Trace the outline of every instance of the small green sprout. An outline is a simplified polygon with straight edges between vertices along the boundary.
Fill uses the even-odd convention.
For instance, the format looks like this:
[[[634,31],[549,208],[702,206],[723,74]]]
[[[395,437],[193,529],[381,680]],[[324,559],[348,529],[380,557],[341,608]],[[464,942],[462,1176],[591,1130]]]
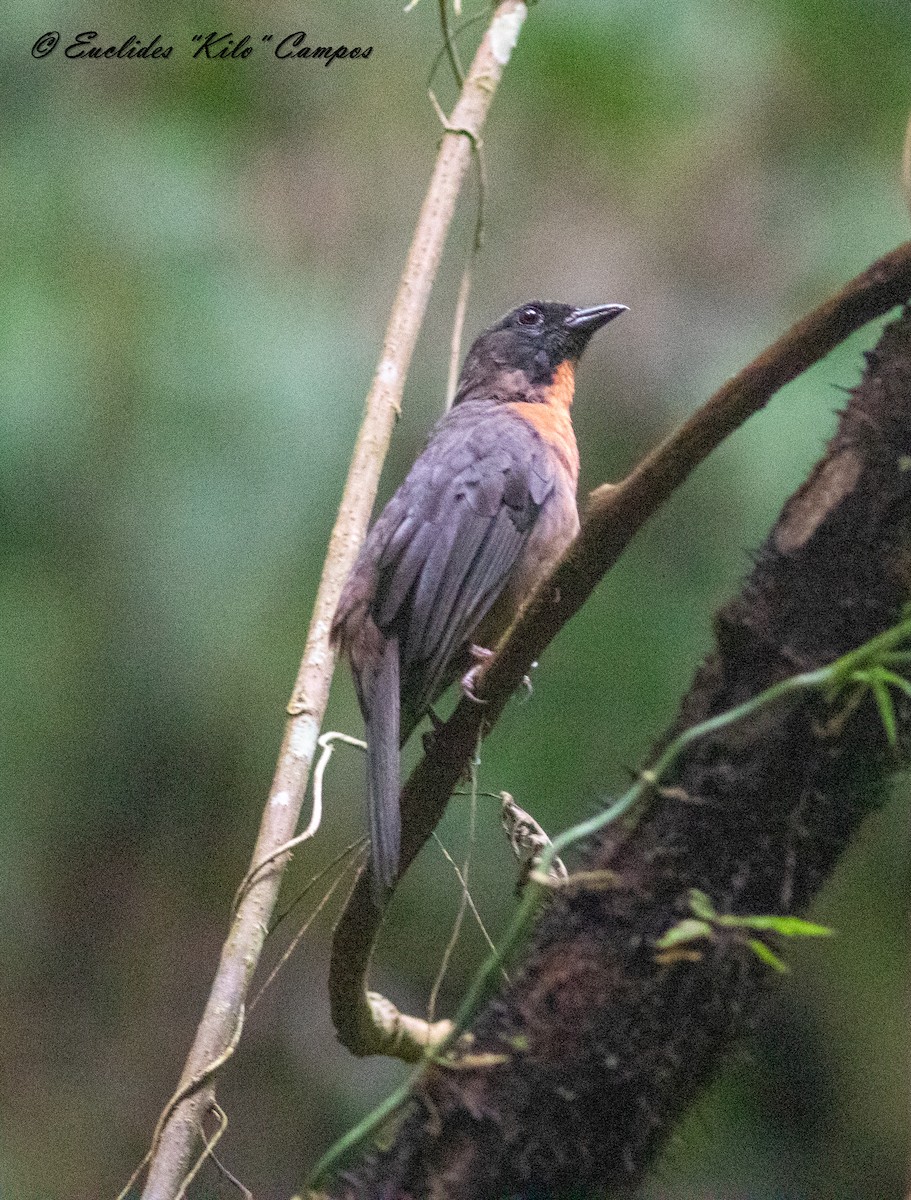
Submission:
[[[735,939],[744,943],[765,963],[780,973],[788,970],[787,965],[772,950],[761,937],[747,937],[747,931],[769,932],[785,937],[813,937],[830,936],[833,932],[830,928],[790,916],[722,914],[717,913],[709,897],[699,889],[689,889],[688,900],[693,916],[685,918],[670,928],[655,944],[660,951],[677,951],[680,947],[702,939],[714,939],[722,930],[731,932]],[[672,953],[667,960],[677,956]]]
[[[896,648],[907,642],[911,635],[911,615],[906,607],[901,623],[844,656],[831,666],[827,691],[830,704],[848,691],[845,708],[850,714],[869,693],[874,697],[888,742],[894,750],[898,744],[898,723],[891,687],[911,698],[911,681],[891,668],[907,667],[911,660],[911,651]]]

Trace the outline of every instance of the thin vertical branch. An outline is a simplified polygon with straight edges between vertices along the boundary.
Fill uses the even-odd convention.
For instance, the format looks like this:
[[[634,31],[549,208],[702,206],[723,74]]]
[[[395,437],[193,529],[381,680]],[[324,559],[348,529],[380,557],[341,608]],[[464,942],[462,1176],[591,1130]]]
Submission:
[[[475,226],[472,241],[461,280],[454,317],[450,345],[450,356],[447,380],[445,407],[447,412],[452,406],[457,389],[461,357],[461,341],[472,283],[474,263],[483,245],[485,233],[485,205],[487,190],[487,176],[485,156],[483,146],[478,142],[475,146],[478,175],[478,200]]]
[[[461,88],[464,84],[464,73],[452,35],[449,24],[447,4],[447,0],[439,0],[438,5],[439,9],[440,21],[445,43],[445,48],[457,85]]]
[[[382,352],[368,397],[336,523],[332,532],[301,664],[288,710],[289,715],[275,773],[252,858],[252,873],[234,914],[209,997],[177,1089],[184,1097],[167,1116],[153,1149],[143,1200],[172,1200],[177,1195],[199,1142],[199,1126],[215,1100],[211,1064],[220,1061],[238,1030],[251,978],[256,969],[288,856],[273,857],[275,849],[293,837],[305,793],[336,660],[328,637],[338,598],[364,536],[375,497],[384,456],[400,406],[403,385],[463,179],[492,100],[527,13],[523,0],[503,0],[496,8],[473,61],[442,140],[388,324]]]
[[[461,935],[466,909],[470,900],[469,885],[469,872],[475,846],[478,790],[477,781],[480,762],[480,736],[478,742],[478,751],[471,765],[471,788],[469,810],[469,822],[467,846],[461,872],[456,870],[462,890],[456,917],[435,978],[429,996],[427,1008],[427,1023],[433,1025],[436,1015],[436,1004],[452,958]]]

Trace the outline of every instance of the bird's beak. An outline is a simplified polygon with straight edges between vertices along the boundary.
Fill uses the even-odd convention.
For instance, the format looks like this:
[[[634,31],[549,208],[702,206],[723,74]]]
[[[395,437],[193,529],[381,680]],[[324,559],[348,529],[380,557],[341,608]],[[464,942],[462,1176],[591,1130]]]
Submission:
[[[590,334],[625,312],[629,311],[628,306],[621,304],[605,304],[584,308],[576,308],[564,321],[565,326],[572,329],[583,329]]]

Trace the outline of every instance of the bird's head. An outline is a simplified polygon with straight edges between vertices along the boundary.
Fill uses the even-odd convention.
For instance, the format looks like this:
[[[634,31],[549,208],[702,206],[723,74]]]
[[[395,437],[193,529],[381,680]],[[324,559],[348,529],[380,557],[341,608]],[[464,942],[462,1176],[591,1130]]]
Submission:
[[[564,392],[568,386],[570,399],[574,368],[594,332],[629,309],[624,304],[606,304],[583,308],[552,302],[530,301],[515,308],[475,340],[466,357],[454,403],[483,394],[504,399],[524,398],[539,402],[548,399],[548,391],[557,383]]]

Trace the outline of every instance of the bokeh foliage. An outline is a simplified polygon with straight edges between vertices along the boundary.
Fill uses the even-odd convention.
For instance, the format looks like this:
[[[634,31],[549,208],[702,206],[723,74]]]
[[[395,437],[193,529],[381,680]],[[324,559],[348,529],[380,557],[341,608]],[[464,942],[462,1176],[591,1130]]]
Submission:
[[[182,1063],[216,960],[231,895],[247,863],[329,529],[388,309],[440,132],[424,84],[441,40],[431,0],[406,15],[390,0],[339,0],[331,5],[146,9],[125,2],[61,12],[37,2],[6,11],[0,66],[3,207],[0,445],[0,996],[0,1193],[21,1200],[113,1196],[137,1161]],[[533,9],[484,134],[490,170],[486,245],[477,266],[468,333],[527,297],[627,302],[633,311],[595,342],[580,372],[576,412],[585,487],[615,476],[793,319],[908,234],[896,177],[908,94],[911,7],[899,0],[541,0]],[[786,390],[711,460],[641,535],[604,587],[545,655],[530,702],[512,705],[483,754],[482,787],[509,790],[551,829],[584,815],[618,789],[666,723],[711,637],[711,611],[736,588],[754,548],[832,430],[839,387],[856,383],[869,329]],[[877,1197],[899,1194],[906,1161],[907,784],[899,779],[892,803],[872,821],[813,916],[840,930],[837,940],[801,948],[756,1036],[681,1132],[651,1189],[653,1197]],[[333,1041],[325,1000],[326,920],[251,1016],[246,1039],[219,1090],[232,1121],[224,1160],[261,1198],[286,1196],[318,1152],[401,1074],[393,1063],[352,1061]],[[423,1003],[458,897],[452,871],[430,851],[400,893],[378,965],[378,984],[415,1009]],[[475,211],[469,189],[440,275],[383,484],[386,495],[401,477],[442,404],[450,318]],[[366,63],[280,63],[259,47],[246,62],[193,62],[191,35],[216,29],[258,35],[305,29],[311,41],[375,46]],[[159,33],[176,48],[168,62],[78,62],[29,56],[37,35],[62,25],[64,35],[97,28],[109,42]],[[294,864],[288,893],[362,829],[361,763],[341,755],[330,771],[331,804],[322,846]],[[473,873],[478,903],[498,928],[514,881],[492,801],[485,804]],[[340,673],[327,724],[359,732],[351,685]],[[482,951],[471,933],[443,997],[451,1005]],[[454,802],[443,835],[458,847],[466,809]],[[435,82],[444,104],[454,95],[443,66]],[[231,1194],[212,1174],[198,1195]]]

